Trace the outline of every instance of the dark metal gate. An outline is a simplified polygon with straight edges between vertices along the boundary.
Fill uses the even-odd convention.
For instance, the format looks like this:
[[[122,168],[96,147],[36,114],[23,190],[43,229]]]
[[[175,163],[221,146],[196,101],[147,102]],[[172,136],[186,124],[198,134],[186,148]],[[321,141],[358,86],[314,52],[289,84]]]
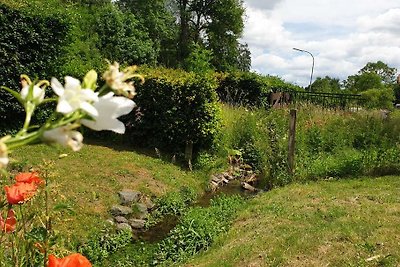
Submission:
[[[284,105],[302,103],[309,103],[321,106],[327,108],[341,109],[356,108],[358,109],[362,104],[364,100],[361,95],[357,94],[349,94],[327,93],[319,92],[297,91],[291,90],[293,91],[280,91],[274,92],[270,94],[270,105],[275,108],[280,107]]]

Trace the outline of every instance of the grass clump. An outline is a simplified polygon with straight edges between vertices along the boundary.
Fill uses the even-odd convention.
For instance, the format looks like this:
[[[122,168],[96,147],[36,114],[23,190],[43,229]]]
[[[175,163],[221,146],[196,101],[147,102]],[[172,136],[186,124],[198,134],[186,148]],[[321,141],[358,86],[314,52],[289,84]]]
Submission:
[[[181,187],[179,191],[172,191],[162,196],[156,200],[154,209],[148,218],[146,222],[146,228],[153,226],[162,220],[166,216],[179,216],[185,213],[189,209],[189,205],[193,203],[197,197],[197,193],[192,189],[188,187]]]
[[[100,264],[114,252],[119,249],[124,247],[130,243],[132,239],[132,232],[128,230],[124,230],[116,232],[113,232],[107,228],[106,229],[91,236],[91,238],[85,243],[78,247],[78,251],[84,255],[94,264]]]
[[[157,264],[162,264],[167,266],[173,263],[184,261],[202,251],[206,251],[210,245],[223,233],[227,231],[239,208],[243,203],[243,199],[237,196],[222,196],[211,201],[211,206],[207,208],[196,207],[189,210],[183,217],[178,225],[171,231],[170,235],[159,244],[154,263]]]

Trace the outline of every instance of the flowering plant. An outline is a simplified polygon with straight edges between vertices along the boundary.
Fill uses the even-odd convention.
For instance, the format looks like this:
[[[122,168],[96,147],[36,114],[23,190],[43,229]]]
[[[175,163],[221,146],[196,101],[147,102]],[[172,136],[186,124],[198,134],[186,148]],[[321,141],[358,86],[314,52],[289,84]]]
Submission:
[[[49,144],[56,143],[69,147],[75,152],[82,148],[83,137],[78,129],[83,125],[97,131],[108,130],[123,134],[126,126],[118,120],[118,116],[129,114],[136,104],[131,100],[135,94],[133,78],[138,78],[143,82],[143,77],[136,73],[136,65],[120,70],[118,62],[110,65],[108,69],[103,75],[104,83],[103,87],[97,87],[98,76],[94,70],[89,71],[84,77],[82,82],[70,76],[65,77],[64,85],[54,77],[50,82],[45,80],[33,81],[26,75],[21,75],[21,84],[22,88],[19,92],[3,86],[0,88],[8,92],[15,97],[24,108],[25,112],[25,120],[21,129],[14,136],[8,135],[0,138],[0,170],[4,176],[7,176],[6,168],[9,162],[9,154],[14,149],[26,145],[43,142]],[[43,242],[33,244],[43,255],[43,266],[91,266],[90,262],[83,256],[76,253],[61,259],[56,258],[53,254],[48,257],[50,226],[46,187],[48,183],[47,176],[43,180],[37,172],[16,174],[12,185],[4,186],[5,194],[5,200],[0,203],[0,244],[7,244],[0,253],[0,263],[3,264],[4,254],[4,249],[10,248],[11,263],[15,266],[24,266],[23,262],[17,257],[22,255],[21,250],[25,252],[23,256],[25,263],[32,264],[29,261],[32,256],[32,251],[28,249],[17,249],[17,240],[23,239],[30,235],[27,231],[28,222],[24,216],[23,205],[31,200],[42,190],[45,194],[46,209],[45,220],[41,221],[45,232]],[[43,125],[31,125],[31,119],[38,106],[50,102],[57,102],[56,109]],[[46,97],[45,90],[50,86],[55,93],[55,97]],[[19,212],[15,212],[15,206],[19,208]],[[19,230],[23,233],[18,235]]]

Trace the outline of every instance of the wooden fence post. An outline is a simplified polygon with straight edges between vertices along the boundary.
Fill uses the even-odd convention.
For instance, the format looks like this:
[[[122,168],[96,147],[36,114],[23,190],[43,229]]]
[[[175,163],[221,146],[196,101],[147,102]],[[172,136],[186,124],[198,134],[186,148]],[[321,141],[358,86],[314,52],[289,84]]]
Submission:
[[[297,110],[293,109],[291,111],[290,109],[289,128],[288,148],[288,160],[289,174],[292,175],[294,174],[295,162],[294,163],[295,151],[295,140],[296,126],[296,122]]]
[[[191,172],[192,170],[192,164],[191,160],[192,162],[193,148],[193,141],[188,141],[186,142],[185,153],[185,159],[186,159],[188,164],[188,168],[189,168]]]

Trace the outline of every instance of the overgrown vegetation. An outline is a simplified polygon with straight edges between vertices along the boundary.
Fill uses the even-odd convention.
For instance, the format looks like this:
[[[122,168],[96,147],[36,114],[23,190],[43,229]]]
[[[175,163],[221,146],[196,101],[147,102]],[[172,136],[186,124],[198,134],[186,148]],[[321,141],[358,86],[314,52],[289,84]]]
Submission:
[[[167,237],[157,244],[149,244],[137,242],[121,250],[110,258],[110,263],[112,262],[118,266],[170,266],[174,264],[183,263],[200,252],[206,251],[222,234],[227,232],[238,211],[244,206],[243,199],[237,196],[221,196],[211,201],[211,205],[207,208],[197,207],[193,207],[189,209],[183,214],[178,224],[170,233]]]
[[[284,185],[292,181],[303,181],[330,178],[342,178],[357,175],[375,175],[398,174],[400,170],[399,151],[400,138],[398,134],[400,122],[399,112],[394,111],[385,118],[386,114],[376,111],[361,111],[357,112],[325,110],[314,106],[304,106],[298,109],[298,115],[296,137],[296,167],[294,177],[288,174],[287,156],[288,136],[288,110],[270,110],[235,108],[224,105],[223,112],[223,128],[218,147],[220,155],[228,155],[231,149],[240,151],[242,159],[261,174],[264,186],[268,188]]]

